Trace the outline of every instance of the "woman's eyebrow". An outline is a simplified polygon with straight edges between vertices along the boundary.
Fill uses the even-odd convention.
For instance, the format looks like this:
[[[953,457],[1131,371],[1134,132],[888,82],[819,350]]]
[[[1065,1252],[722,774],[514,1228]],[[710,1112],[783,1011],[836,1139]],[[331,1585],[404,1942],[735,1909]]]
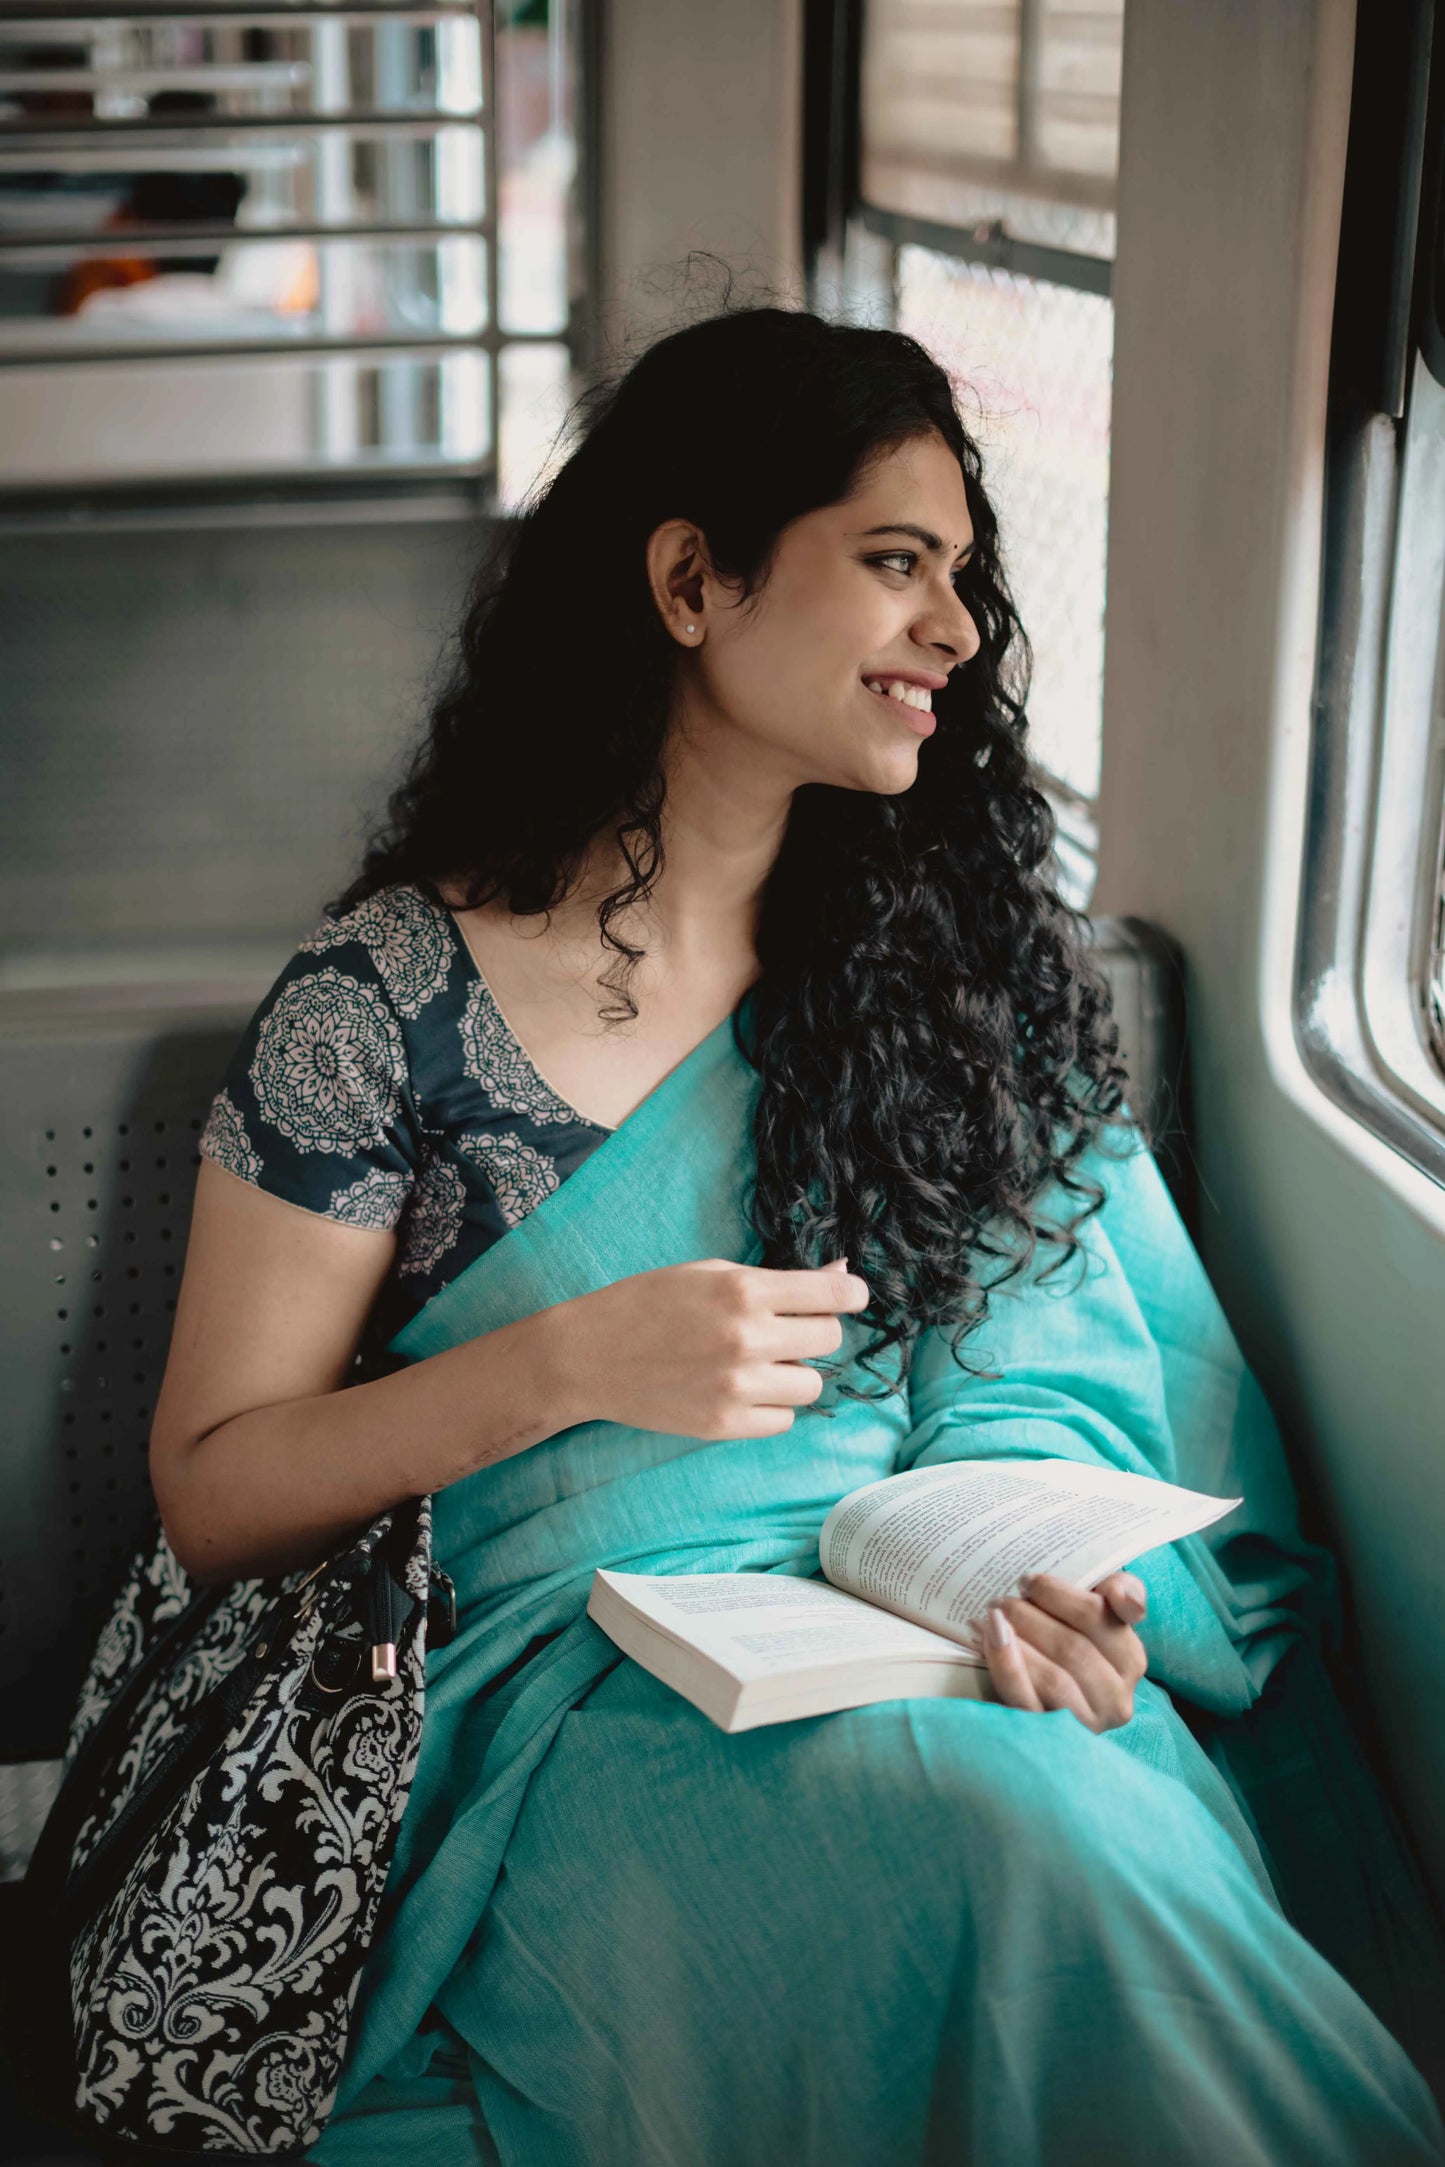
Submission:
[[[945,546],[943,539],[926,528],[906,522],[896,522],[861,530],[862,536],[867,537],[899,534],[907,536],[917,541],[926,549],[935,553],[943,553]],[[976,540],[972,540],[958,552],[960,560],[971,554],[976,548]]]

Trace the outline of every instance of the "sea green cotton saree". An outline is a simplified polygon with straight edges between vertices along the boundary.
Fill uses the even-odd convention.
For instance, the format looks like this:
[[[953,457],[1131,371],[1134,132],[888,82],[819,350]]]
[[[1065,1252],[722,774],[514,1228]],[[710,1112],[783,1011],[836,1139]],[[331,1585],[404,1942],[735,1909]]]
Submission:
[[[981,1339],[996,1377],[966,1376],[937,1332],[921,1337],[908,1389],[870,1403],[825,1396],[781,1437],[709,1444],[590,1421],[467,1478],[437,1498],[437,1554],[457,1581],[461,1631],[430,1659],[422,1759],[361,1993],[337,2113],[311,2156],[328,2167],[375,2161],[586,2167],[1066,2167],[1191,2162],[1257,2167],[1390,2167],[1445,2158],[1428,2090],[1389,2033],[1282,1916],[1244,1813],[1173,1707],[1173,1696],[1222,1717],[1248,1708],[1315,1600],[1322,1560],[1301,1541],[1277,1438],[1149,1157],[1094,1158],[1109,1201],[1084,1230],[1088,1264],[996,1294]],[[899,1701],[729,1736],[618,1652],[583,1612],[595,1566],[647,1572],[815,1571],[822,1518],[847,1489],[923,1461],[1006,1453],[1073,1455],[1246,1497],[1244,1508],[1202,1536],[1143,1559],[1150,1672],[1127,1728],[1096,1738],[1067,1713],[1035,1715],[970,1701]],[[701,1257],[757,1260],[743,1208],[755,1087],[728,1020],[554,1193],[422,1310],[392,1344],[412,1360],[633,1273]]]

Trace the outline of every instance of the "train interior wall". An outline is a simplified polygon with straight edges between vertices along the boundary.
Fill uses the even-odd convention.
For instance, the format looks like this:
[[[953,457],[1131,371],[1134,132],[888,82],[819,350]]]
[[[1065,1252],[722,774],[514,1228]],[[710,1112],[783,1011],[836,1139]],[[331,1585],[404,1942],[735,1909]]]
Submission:
[[[1318,623],[1327,369],[1354,37],[1352,0],[1278,0],[1268,10],[1210,0],[1130,0],[1125,40],[1099,909],[1133,911],[1159,922],[1181,942],[1187,962],[1202,1254],[1233,1325],[1284,1423],[1300,1479],[1341,1557],[1395,1783],[1436,1882],[1445,1891],[1445,1582],[1445,1368],[1445,1192],[1333,1108],[1305,1070],[1293,1034],[1291,1003]]]

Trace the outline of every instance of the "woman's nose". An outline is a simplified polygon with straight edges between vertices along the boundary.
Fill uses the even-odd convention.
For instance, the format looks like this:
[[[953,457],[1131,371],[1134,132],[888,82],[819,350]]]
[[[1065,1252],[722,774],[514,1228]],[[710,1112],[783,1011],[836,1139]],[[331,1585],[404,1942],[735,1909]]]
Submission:
[[[914,631],[919,643],[947,653],[958,663],[968,662],[980,649],[981,639],[972,615],[964,603],[955,595],[943,602]]]
[[[981,644],[981,638],[972,614],[964,605],[959,604],[962,639],[962,644],[958,651],[960,662],[966,662],[978,653]]]

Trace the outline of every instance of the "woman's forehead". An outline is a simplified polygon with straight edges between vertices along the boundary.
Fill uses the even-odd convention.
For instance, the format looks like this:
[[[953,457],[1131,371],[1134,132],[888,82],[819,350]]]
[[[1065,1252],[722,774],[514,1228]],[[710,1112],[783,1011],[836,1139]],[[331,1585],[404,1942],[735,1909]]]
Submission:
[[[963,474],[955,456],[941,438],[914,439],[883,452],[866,469],[849,499],[836,508],[849,531],[870,532],[893,521],[926,530],[942,549],[955,553],[972,543],[974,531]]]

